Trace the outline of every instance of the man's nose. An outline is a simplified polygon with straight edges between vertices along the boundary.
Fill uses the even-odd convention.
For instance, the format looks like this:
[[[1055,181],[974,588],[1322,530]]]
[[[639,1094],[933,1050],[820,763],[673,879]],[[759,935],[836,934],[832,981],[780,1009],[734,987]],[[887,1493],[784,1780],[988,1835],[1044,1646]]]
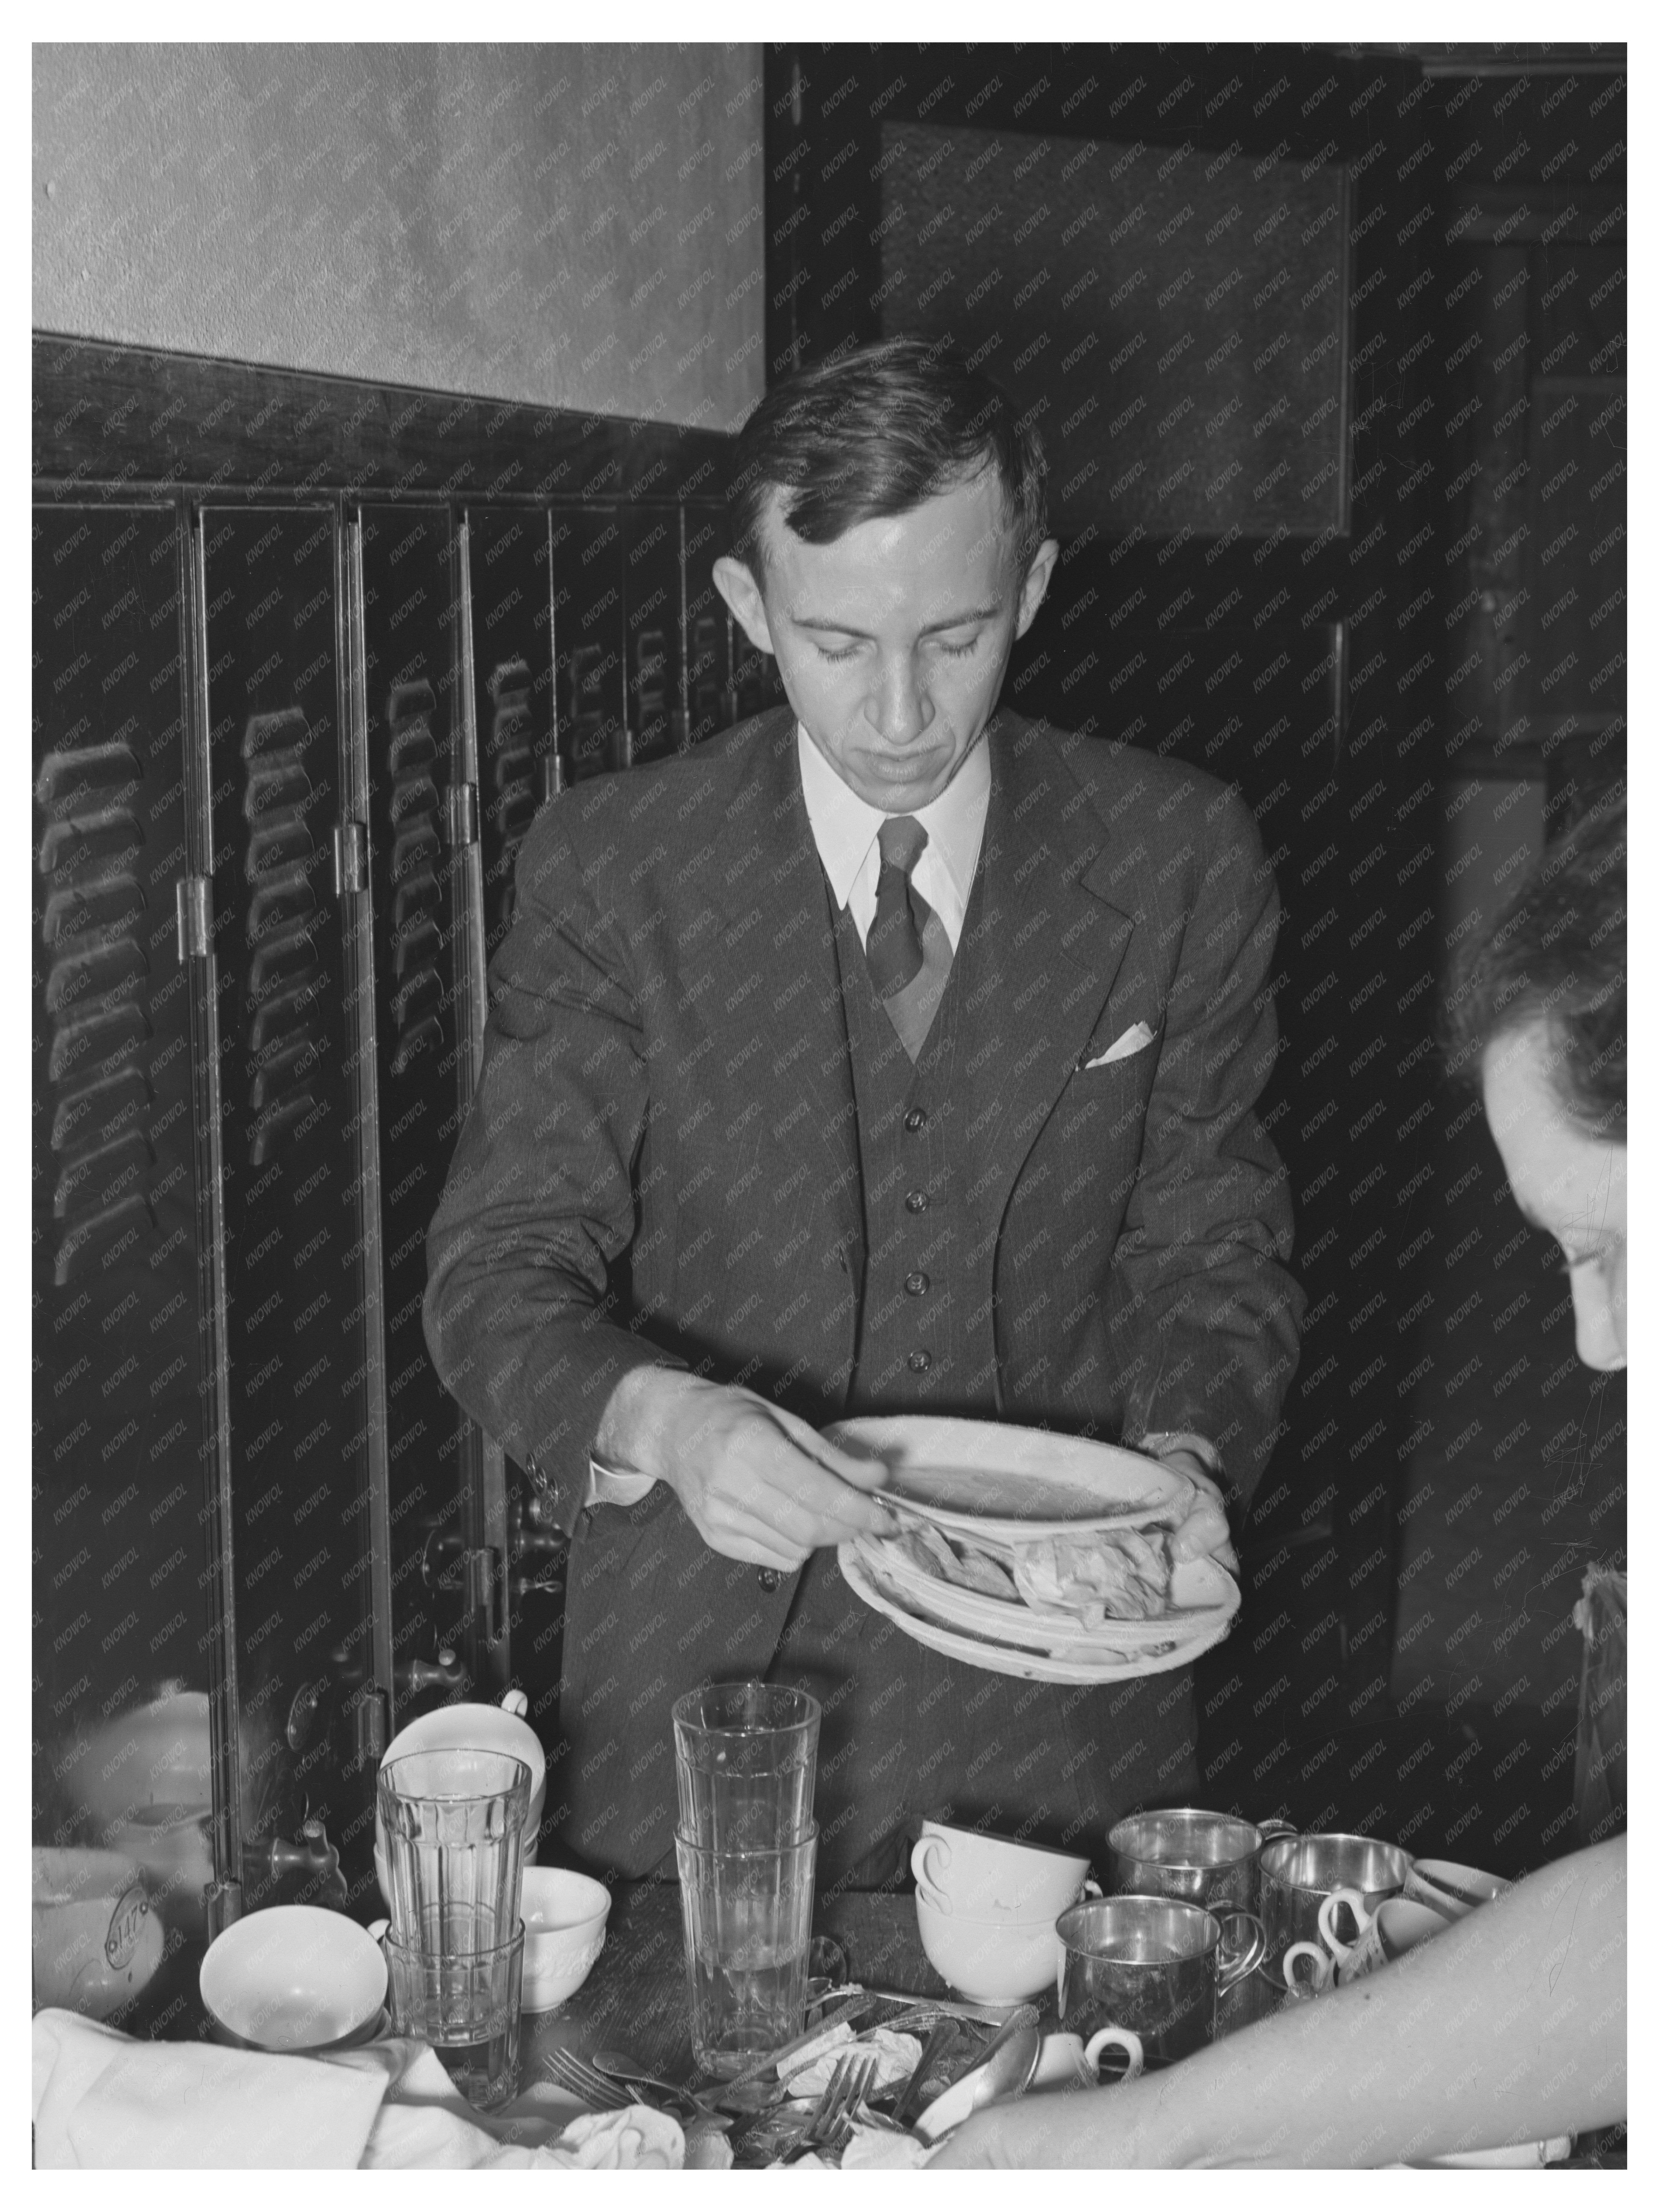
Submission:
[[[920,681],[915,657],[905,654],[884,657],[878,667],[876,689],[866,710],[872,726],[884,743],[899,748],[912,743],[923,733],[934,715],[931,702]]]

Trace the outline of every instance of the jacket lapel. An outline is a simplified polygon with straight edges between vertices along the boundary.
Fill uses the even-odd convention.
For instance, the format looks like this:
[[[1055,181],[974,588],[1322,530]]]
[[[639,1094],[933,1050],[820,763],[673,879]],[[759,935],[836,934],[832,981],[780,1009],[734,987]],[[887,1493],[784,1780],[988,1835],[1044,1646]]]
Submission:
[[[761,1032],[764,1048],[750,1063],[769,1132],[793,1152],[815,1139],[821,1147],[827,1240],[842,1246],[852,1283],[861,1279],[864,1240],[853,1075],[839,981],[832,908],[800,787],[794,712],[783,708],[763,717],[743,775],[726,799],[724,833],[708,890],[720,924],[695,965],[713,964],[725,988],[708,994],[707,1018],[723,1066]],[[761,989],[734,1004],[730,978],[751,964],[762,975]]]
[[[979,1152],[990,1218],[1000,1223],[1021,1168],[1091,1036],[1125,955],[1135,924],[1109,896],[1105,830],[1074,779],[1044,732],[1011,715],[998,715],[989,732],[993,779],[974,932],[984,933],[975,949],[981,1009],[972,1016],[973,1060],[979,1069],[969,1122],[985,1133]]]

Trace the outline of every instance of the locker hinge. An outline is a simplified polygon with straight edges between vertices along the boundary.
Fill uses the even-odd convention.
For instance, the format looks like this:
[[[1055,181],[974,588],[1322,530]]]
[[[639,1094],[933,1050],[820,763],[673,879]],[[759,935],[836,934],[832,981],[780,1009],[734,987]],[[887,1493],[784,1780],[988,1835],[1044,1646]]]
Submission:
[[[355,1729],[356,1763],[361,1769],[377,1765],[390,1741],[389,1699],[386,1692],[379,1687],[365,1688],[355,1711]]]
[[[478,807],[477,786],[470,782],[454,781],[447,787],[447,835],[452,848],[478,842]]]
[[[211,949],[211,885],[208,877],[189,874],[179,879],[176,887],[178,948],[180,963],[207,957]]]
[[[367,831],[363,824],[354,821],[337,824],[333,830],[334,866],[337,896],[365,890],[368,884]]]

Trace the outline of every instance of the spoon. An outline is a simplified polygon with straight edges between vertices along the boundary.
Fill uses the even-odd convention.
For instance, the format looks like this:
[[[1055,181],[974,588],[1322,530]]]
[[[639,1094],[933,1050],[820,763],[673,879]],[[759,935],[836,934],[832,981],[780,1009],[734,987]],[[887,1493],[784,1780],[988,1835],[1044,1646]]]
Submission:
[[[927,2143],[935,2142],[986,2106],[1024,2094],[1036,2073],[1041,2055],[1042,2036],[1034,2012],[1024,2007],[1028,2017],[1012,2019],[994,2040],[980,2064],[962,2076],[912,2123],[912,2131]]]
[[[729,2117],[716,2112],[711,2105],[684,2086],[672,2083],[650,2073],[628,2053],[607,2050],[596,2052],[591,2063],[600,2072],[615,2080],[655,2087],[692,2107],[702,2120],[726,2130],[735,2124]]]

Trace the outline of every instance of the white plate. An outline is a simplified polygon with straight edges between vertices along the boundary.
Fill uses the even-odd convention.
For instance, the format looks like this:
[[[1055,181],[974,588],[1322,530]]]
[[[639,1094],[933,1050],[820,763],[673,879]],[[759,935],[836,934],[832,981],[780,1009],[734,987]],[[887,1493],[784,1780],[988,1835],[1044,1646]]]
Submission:
[[[984,1670],[1029,1680],[1079,1686],[1136,1679],[1182,1667],[1224,1637],[1231,1625],[1231,1615],[1218,1626],[1186,1637],[1168,1652],[1126,1661],[1062,1659],[988,1643],[922,1620],[876,1587],[851,1542],[843,1542],[837,1553],[842,1575],[857,1596],[868,1606],[888,1617],[915,1641],[945,1656]]]
[[[890,1470],[886,1497],[947,1527],[1005,1540],[1028,1540],[1032,1534],[1137,1526],[1182,1518],[1194,1491],[1187,1478],[1149,1455],[1082,1438],[998,1422],[921,1416],[865,1417],[836,1424],[823,1431],[830,1440],[856,1455],[882,1460]]]
[[[930,1575],[898,1553],[883,1553],[873,1541],[856,1539],[860,1559],[869,1577],[894,1591],[908,1610],[942,1626],[991,1641],[1046,1651],[1060,1643],[1129,1657],[1146,1648],[1224,1628],[1240,1607],[1240,1592],[1231,1577],[1217,1562],[1206,1559],[1178,1564],[1171,1576],[1171,1608],[1160,1616],[1135,1620],[1109,1620],[1097,1628],[1089,1628],[1064,1610],[998,1599]]]

